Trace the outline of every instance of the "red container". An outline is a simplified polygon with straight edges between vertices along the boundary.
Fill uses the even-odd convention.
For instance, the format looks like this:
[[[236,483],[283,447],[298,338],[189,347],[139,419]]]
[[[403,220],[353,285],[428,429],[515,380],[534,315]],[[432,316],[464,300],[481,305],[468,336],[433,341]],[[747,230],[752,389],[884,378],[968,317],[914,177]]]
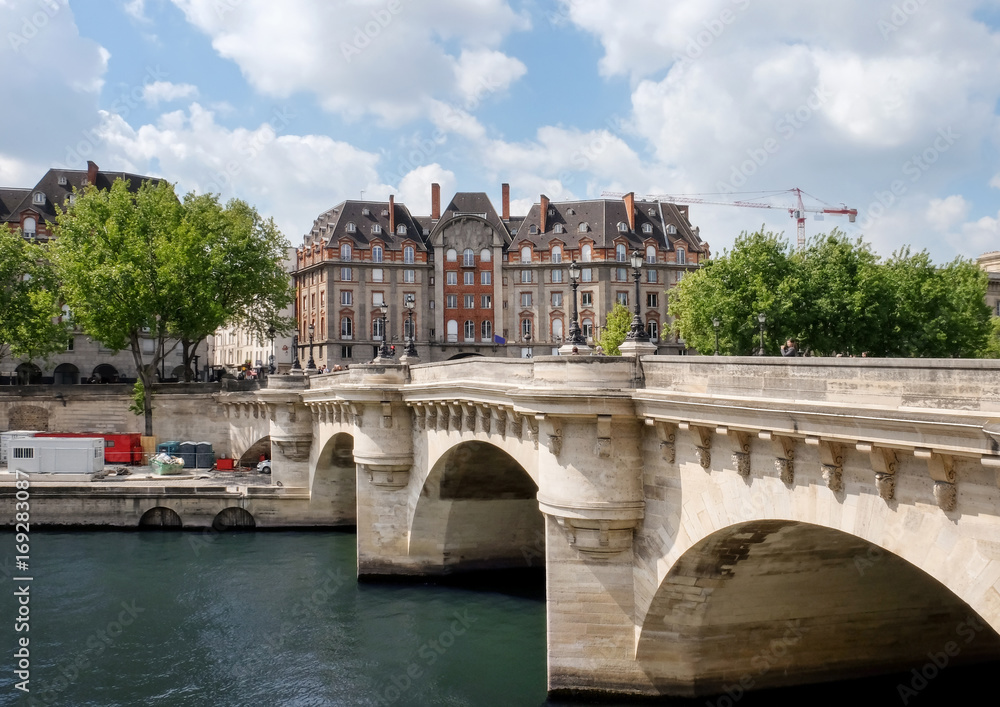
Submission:
[[[232,471],[234,468],[234,460],[231,458],[221,458],[216,460],[216,466],[217,470],[223,470]]]

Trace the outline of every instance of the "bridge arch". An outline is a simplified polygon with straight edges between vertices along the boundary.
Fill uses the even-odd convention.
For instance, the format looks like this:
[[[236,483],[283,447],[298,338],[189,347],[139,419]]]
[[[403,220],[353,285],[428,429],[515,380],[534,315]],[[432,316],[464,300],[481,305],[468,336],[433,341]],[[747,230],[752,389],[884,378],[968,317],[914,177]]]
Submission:
[[[408,554],[429,572],[446,572],[487,568],[540,566],[544,559],[544,518],[538,507],[537,498],[538,487],[525,468],[515,458],[499,447],[484,441],[468,440],[451,447],[434,463],[421,488],[410,522]]]
[[[320,505],[341,523],[354,524],[357,518],[357,469],[353,453],[355,441],[354,436],[346,432],[337,432],[329,437],[320,450],[312,467],[310,482],[310,495],[313,502]]]
[[[178,513],[169,507],[160,506],[156,506],[144,512],[139,521],[138,526],[142,529],[181,529],[183,526],[182,520]]]
[[[251,530],[256,528],[256,522],[252,514],[244,508],[236,507],[227,507],[219,512],[214,518],[212,524],[213,529],[217,531],[232,530]]]
[[[951,663],[1000,659],[1000,638],[987,621],[941,582],[904,559],[856,535],[820,525],[791,520],[767,519],[738,523],[715,531],[691,545],[671,566],[657,588],[638,635],[635,659],[660,693],[696,695],[719,693],[735,685],[753,689],[907,671],[928,661],[927,655],[943,651],[950,641],[955,648]]]

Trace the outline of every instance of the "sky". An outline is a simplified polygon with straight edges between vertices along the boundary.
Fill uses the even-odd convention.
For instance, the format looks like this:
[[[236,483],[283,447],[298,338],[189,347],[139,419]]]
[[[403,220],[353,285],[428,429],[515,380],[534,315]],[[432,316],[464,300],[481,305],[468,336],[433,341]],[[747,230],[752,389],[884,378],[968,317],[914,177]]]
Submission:
[[[89,158],[103,168],[169,179],[181,194],[191,191],[244,199],[275,220],[292,244],[299,245],[317,215],[348,198],[386,200],[391,193],[419,216],[430,212],[430,183],[439,182],[445,198],[455,191],[485,191],[499,209],[501,183],[511,184],[512,213],[521,215],[544,194],[556,201],[631,192],[692,200],[691,220],[718,255],[742,232],[766,228],[795,239],[793,187],[804,191],[806,209],[856,208],[858,219],[807,212],[807,236],[836,229],[864,239],[885,258],[904,246],[927,250],[938,263],[1000,249],[1000,0],[837,0],[182,0],[0,0],[0,58],[6,99],[0,113],[0,186],[30,187],[51,167],[83,168]],[[775,208],[734,207],[747,200]]]

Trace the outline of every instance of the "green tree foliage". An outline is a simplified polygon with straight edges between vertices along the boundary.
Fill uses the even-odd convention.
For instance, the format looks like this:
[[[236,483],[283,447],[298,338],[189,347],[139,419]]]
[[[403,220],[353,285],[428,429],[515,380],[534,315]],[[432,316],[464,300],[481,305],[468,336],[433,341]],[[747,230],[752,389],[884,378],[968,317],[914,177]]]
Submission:
[[[908,357],[987,356],[991,332],[990,311],[985,302],[986,276],[974,262],[960,258],[942,268],[934,265],[926,252],[913,254],[906,248],[883,262],[862,240],[852,241],[836,231],[813,238],[803,252],[793,252],[787,241],[770,233],[741,234],[733,249],[686,278],[669,293],[670,312],[674,318],[673,328],[693,347],[706,353],[714,350],[713,318],[718,318],[720,353],[741,355],[755,353],[759,347],[758,311],[766,314],[765,349],[772,356],[787,338],[798,339],[801,349],[825,356],[835,354]]]
[[[621,355],[619,347],[625,340],[631,327],[633,315],[625,305],[616,303],[613,309],[608,313],[605,325],[598,340],[598,344],[606,355]]]
[[[69,338],[69,324],[61,321],[56,280],[44,246],[26,241],[19,231],[12,231],[0,225],[0,363],[8,355],[28,359],[45,356],[65,349]]]

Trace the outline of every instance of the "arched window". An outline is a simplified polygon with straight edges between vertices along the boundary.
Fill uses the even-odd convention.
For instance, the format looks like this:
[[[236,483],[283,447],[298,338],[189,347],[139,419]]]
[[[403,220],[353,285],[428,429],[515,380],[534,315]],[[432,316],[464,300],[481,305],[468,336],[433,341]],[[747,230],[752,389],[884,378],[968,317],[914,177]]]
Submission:
[[[659,330],[658,323],[654,321],[649,321],[646,326],[648,335],[651,341],[656,341],[658,338],[658,332]]]
[[[551,323],[552,341],[561,341],[563,334],[563,319],[553,319]]]
[[[656,248],[651,245],[646,247],[646,263],[656,263],[657,259]]]
[[[616,247],[615,253],[617,262],[627,262],[627,250],[624,244],[618,243]]]
[[[484,320],[481,325],[481,341],[488,342],[492,341],[492,322],[489,320]]]
[[[449,248],[446,252],[446,260],[449,262],[457,262],[457,252],[454,248]]]
[[[676,259],[678,264],[686,264],[686,254],[684,248],[678,248],[676,254]]]
[[[592,262],[592,245],[586,244],[581,247],[581,262]]]
[[[381,232],[381,228],[380,224],[372,224],[371,231],[374,234],[380,234]]]
[[[475,267],[475,255],[473,249],[468,248],[463,251],[463,267]]]
[[[471,342],[475,340],[476,329],[475,322],[471,320],[466,320],[464,326],[464,340],[467,342]]]
[[[587,222],[584,222],[580,223],[579,228],[578,227],[579,232],[588,232],[589,230],[589,225]]]
[[[624,233],[628,231],[628,227],[626,223],[624,222],[618,222],[617,227],[618,231]]]
[[[481,262],[491,262],[491,251],[487,248],[483,248],[480,253],[480,258]]]
[[[397,235],[403,235],[405,236],[407,232],[407,228],[405,225],[401,224],[399,226],[398,224],[396,231]]]
[[[411,321],[408,316],[403,323],[403,334],[405,339],[415,339],[416,337],[415,331],[416,331],[416,321]]]
[[[563,233],[563,225],[558,223],[554,225],[553,232],[559,234]]]
[[[531,338],[532,328],[532,320],[527,318],[521,320],[521,327],[522,339],[527,340]]]
[[[37,226],[35,217],[28,217],[24,218],[23,225],[23,235],[27,237],[34,237],[36,234],[36,230]]]
[[[341,339],[346,339],[348,340],[353,339],[353,322],[351,317],[345,316],[341,320]]]
[[[340,246],[340,260],[350,261],[352,258],[352,248],[350,244],[345,243]]]
[[[372,247],[372,261],[375,263],[383,263],[383,250],[382,246],[376,246],[378,245]]]
[[[538,233],[538,227],[534,224],[532,224],[529,228],[529,234],[534,235]]]
[[[406,264],[413,264],[415,257],[415,250],[413,246],[407,246],[403,248],[404,262]]]
[[[642,226],[642,232],[646,234],[652,233],[652,225],[648,223],[644,223]]]
[[[520,261],[524,263],[525,262],[531,262],[532,258],[532,254],[530,246],[522,246],[520,253]]]
[[[447,342],[458,342],[458,325],[456,320],[449,320],[447,323]]]
[[[346,228],[347,233],[352,233],[356,232],[356,226],[354,222],[348,222]]]
[[[551,261],[554,263],[562,263],[562,249],[560,245],[556,245],[552,247],[551,254]]]
[[[372,320],[372,336],[374,340],[379,341],[383,340],[384,331],[383,324],[383,320],[380,316]]]
[[[593,334],[593,324],[592,320],[588,318],[583,320],[581,325],[582,333],[585,338],[591,338]]]

